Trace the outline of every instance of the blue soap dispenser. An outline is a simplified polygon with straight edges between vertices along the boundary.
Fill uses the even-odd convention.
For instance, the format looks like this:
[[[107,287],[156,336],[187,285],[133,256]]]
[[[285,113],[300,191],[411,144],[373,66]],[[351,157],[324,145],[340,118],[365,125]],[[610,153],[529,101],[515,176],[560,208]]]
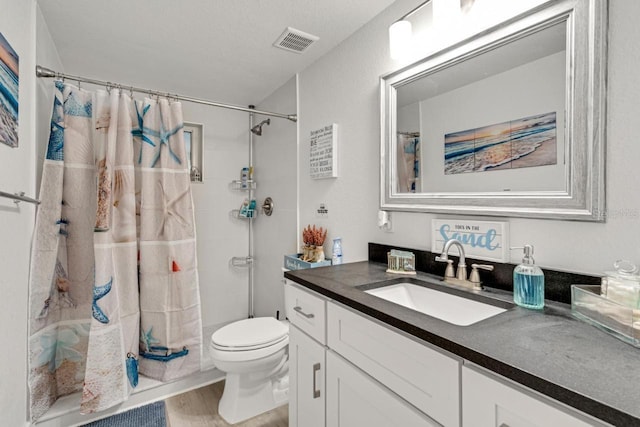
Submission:
[[[544,306],[544,275],[542,270],[536,265],[533,256],[533,245],[525,245],[523,249],[525,253],[521,264],[517,265],[514,270],[513,276],[514,298],[514,302],[518,305],[526,308],[535,309],[542,309]]]

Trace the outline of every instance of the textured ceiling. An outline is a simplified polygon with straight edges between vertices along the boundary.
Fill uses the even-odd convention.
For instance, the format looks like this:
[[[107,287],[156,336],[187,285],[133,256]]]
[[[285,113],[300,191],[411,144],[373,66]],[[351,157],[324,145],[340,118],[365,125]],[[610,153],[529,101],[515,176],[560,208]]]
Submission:
[[[67,73],[240,105],[257,104],[287,81],[337,45],[393,2],[388,0],[39,0],[39,5]],[[288,26],[320,37],[302,55],[273,47],[273,43]]]

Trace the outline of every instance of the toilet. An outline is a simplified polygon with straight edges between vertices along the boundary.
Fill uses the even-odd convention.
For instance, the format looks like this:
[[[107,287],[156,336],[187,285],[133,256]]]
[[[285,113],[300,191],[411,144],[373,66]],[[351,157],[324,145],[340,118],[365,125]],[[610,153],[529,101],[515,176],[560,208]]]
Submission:
[[[219,403],[218,413],[227,423],[234,424],[268,411],[288,402],[288,352],[289,332],[288,323],[269,317],[259,317],[237,321],[225,326],[213,333],[210,346],[212,360],[217,368],[226,373],[225,387]]]

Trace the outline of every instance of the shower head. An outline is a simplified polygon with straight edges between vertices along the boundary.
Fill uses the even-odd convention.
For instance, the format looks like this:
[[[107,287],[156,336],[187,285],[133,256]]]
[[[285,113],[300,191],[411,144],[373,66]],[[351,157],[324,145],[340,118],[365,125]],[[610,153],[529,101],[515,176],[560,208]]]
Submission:
[[[251,128],[251,132],[252,132],[256,135],[260,136],[262,133],[262,127],[264,124],[269,125],[270,125],[270,119],[265,119],[263,121]]]

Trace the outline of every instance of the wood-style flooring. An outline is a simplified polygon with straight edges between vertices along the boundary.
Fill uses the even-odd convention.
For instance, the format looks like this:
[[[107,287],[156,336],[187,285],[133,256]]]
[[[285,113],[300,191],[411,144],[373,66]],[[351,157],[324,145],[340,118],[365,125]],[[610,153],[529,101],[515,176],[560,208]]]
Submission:
[[[225,422],[217,412],[218,402],[222,394],[224,386],[224,380],[165,400],[167,420],[167,427],[227,427],[232,425]],[[234,425],[236,427],[288,427],[288,405],[283,405],[271,411]]]

